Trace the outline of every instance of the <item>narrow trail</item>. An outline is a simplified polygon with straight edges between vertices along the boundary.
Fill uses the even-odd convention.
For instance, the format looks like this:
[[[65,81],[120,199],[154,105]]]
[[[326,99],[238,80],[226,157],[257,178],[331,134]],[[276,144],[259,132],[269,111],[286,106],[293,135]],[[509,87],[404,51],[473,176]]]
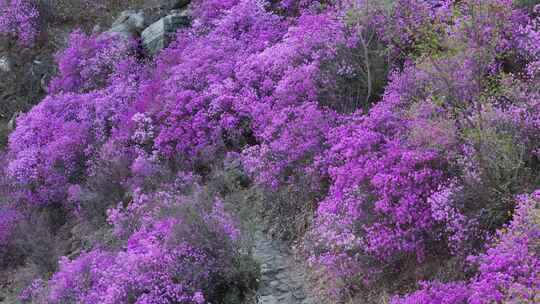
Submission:
[[[306,287],[306,279],[305,272],[293,262],[293,258],[286,245],[277,241],[271,239],[264,233],[259,231],[255,235],[255,247],[253,253],[255,258],[261,265],[261,280],[259,289],[257,292],[257,300],[256,304],[318,304],[316,300],[308,295]]]

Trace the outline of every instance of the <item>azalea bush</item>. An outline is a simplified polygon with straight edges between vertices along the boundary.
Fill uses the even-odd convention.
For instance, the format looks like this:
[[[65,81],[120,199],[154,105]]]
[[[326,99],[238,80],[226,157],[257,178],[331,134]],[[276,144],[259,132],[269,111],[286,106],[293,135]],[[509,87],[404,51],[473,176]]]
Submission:
[[[107,83],[109,77],[112,73],[116,64],[127,57],[135,55],[136,49],[136,44],[132,41],[119,39],[112,34],[108,34],[88,36],[80,31],[76,31],[70,34],[69,41],[69,46],[57,56],[58,74],[50,83],[48,90],[51,95],[63,92],[84,93],[104,87]]]
[[[120,250],[114,251],[97,248],[85,253],[72,260],[65,257],[60,260],[58,272],[48,281],[38,281],[24,291],[22,297],[24,301],[48,302],[119,303],[154,301],[181,303],[203,303],[224,297],[223,293],[232,292],[236,288],[248,288],[251,282],[238,281],[249,268],[238,268],[241,257],[236,249],[239,245],[240,235],[234,220],[225,210],[222,201],[207,198],[198,185],[193,185],[193,192],[184,194],[173,189],[148,194],[136,191],[131,202],[109,210],[108,219],[113,229],[113,234],[125,244]],[[184,179],[180,178],[177,182],[178,187],[184,185]]]
[[[538,253],[538,244],[540,224],[538,215],[540,198],[538,191],[528,195],[522,195],[517,198],[518,204],[512,220],[505,228],[499,231],[493,244],[483,254],[469,257],[469,261],[478,268],[479,273],[468,282],[445,283],[433,282],[426,282],[422,284],[421,290],[402,298],[394,298],[392,303],[485,303],[513,302],[524,303],[533,303],[539,300],[539,279],[538,264],[540,260]]]
[[[0,38],[9,39],[7,38],[15,39],[21,46],[31,46],[36,40],[39,30],[38,25],[39,13],[35,2],[26,0],[2,0],[0,3]]]

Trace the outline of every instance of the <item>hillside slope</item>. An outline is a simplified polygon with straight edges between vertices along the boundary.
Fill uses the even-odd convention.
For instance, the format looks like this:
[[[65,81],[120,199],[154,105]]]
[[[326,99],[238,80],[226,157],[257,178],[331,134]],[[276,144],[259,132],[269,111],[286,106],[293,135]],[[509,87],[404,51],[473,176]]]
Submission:
[[[540,5],[533,1],[489,0],[379,0],[236,0],[60,2],[33,0],[0,0],[0,58],[39,61],[56,50],[55,67],[28,75],[11,72],[27,66],[8,67],[7,59],[0,62],[2,81],[0,98],[7,100],[4,121],[20,111],[5,130],[7,141],[1,156],[0,211],[0,301],[7,303],[277,303],[281,302],[427,304],[540,303]],[[51,43],[46,37],[73,29],[63,43]],[[274,244],[286,244],[287,248],[279,251]]]

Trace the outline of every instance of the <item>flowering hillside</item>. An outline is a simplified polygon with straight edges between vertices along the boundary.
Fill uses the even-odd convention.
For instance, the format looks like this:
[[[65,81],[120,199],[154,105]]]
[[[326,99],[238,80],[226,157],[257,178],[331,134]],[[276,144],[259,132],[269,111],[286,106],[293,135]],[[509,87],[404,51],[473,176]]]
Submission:
[[[251,231],[262,229],[289,243],[307,267],[318,303],[348,303],[437,304],[540,303],[540,5],[532,1],[492,0],[281,0],[182,0],[182,14],[189,16],[190,25],[179,28],[169,45],[154,56],[145,50],[142,38],[118,36],[114,31],[73,31],[56,57],[57,71],[46,87],[47,96],[17,119],[0,160],[0,276],[9,277],[0,301],[18,303],[252,303],[261,269],[251,256]],[[48,30],[42,18],[42,0],[0,0],[0,39],[30,50]]]

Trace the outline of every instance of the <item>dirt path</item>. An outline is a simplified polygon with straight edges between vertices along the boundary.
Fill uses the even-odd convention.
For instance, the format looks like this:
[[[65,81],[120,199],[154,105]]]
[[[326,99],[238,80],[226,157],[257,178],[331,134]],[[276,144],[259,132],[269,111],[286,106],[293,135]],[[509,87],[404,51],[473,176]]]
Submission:
[[[280,303],[289,304],[318,304],[318,302],[307,294],[305,275],[303,270],[295,264],[291,255],[284,244],[270,239],[263,232],[256,232],[255,239],[254,258],[260,262],[261,266],[261,280],[259,289],[257,292],[257,304],[276,304]]]

